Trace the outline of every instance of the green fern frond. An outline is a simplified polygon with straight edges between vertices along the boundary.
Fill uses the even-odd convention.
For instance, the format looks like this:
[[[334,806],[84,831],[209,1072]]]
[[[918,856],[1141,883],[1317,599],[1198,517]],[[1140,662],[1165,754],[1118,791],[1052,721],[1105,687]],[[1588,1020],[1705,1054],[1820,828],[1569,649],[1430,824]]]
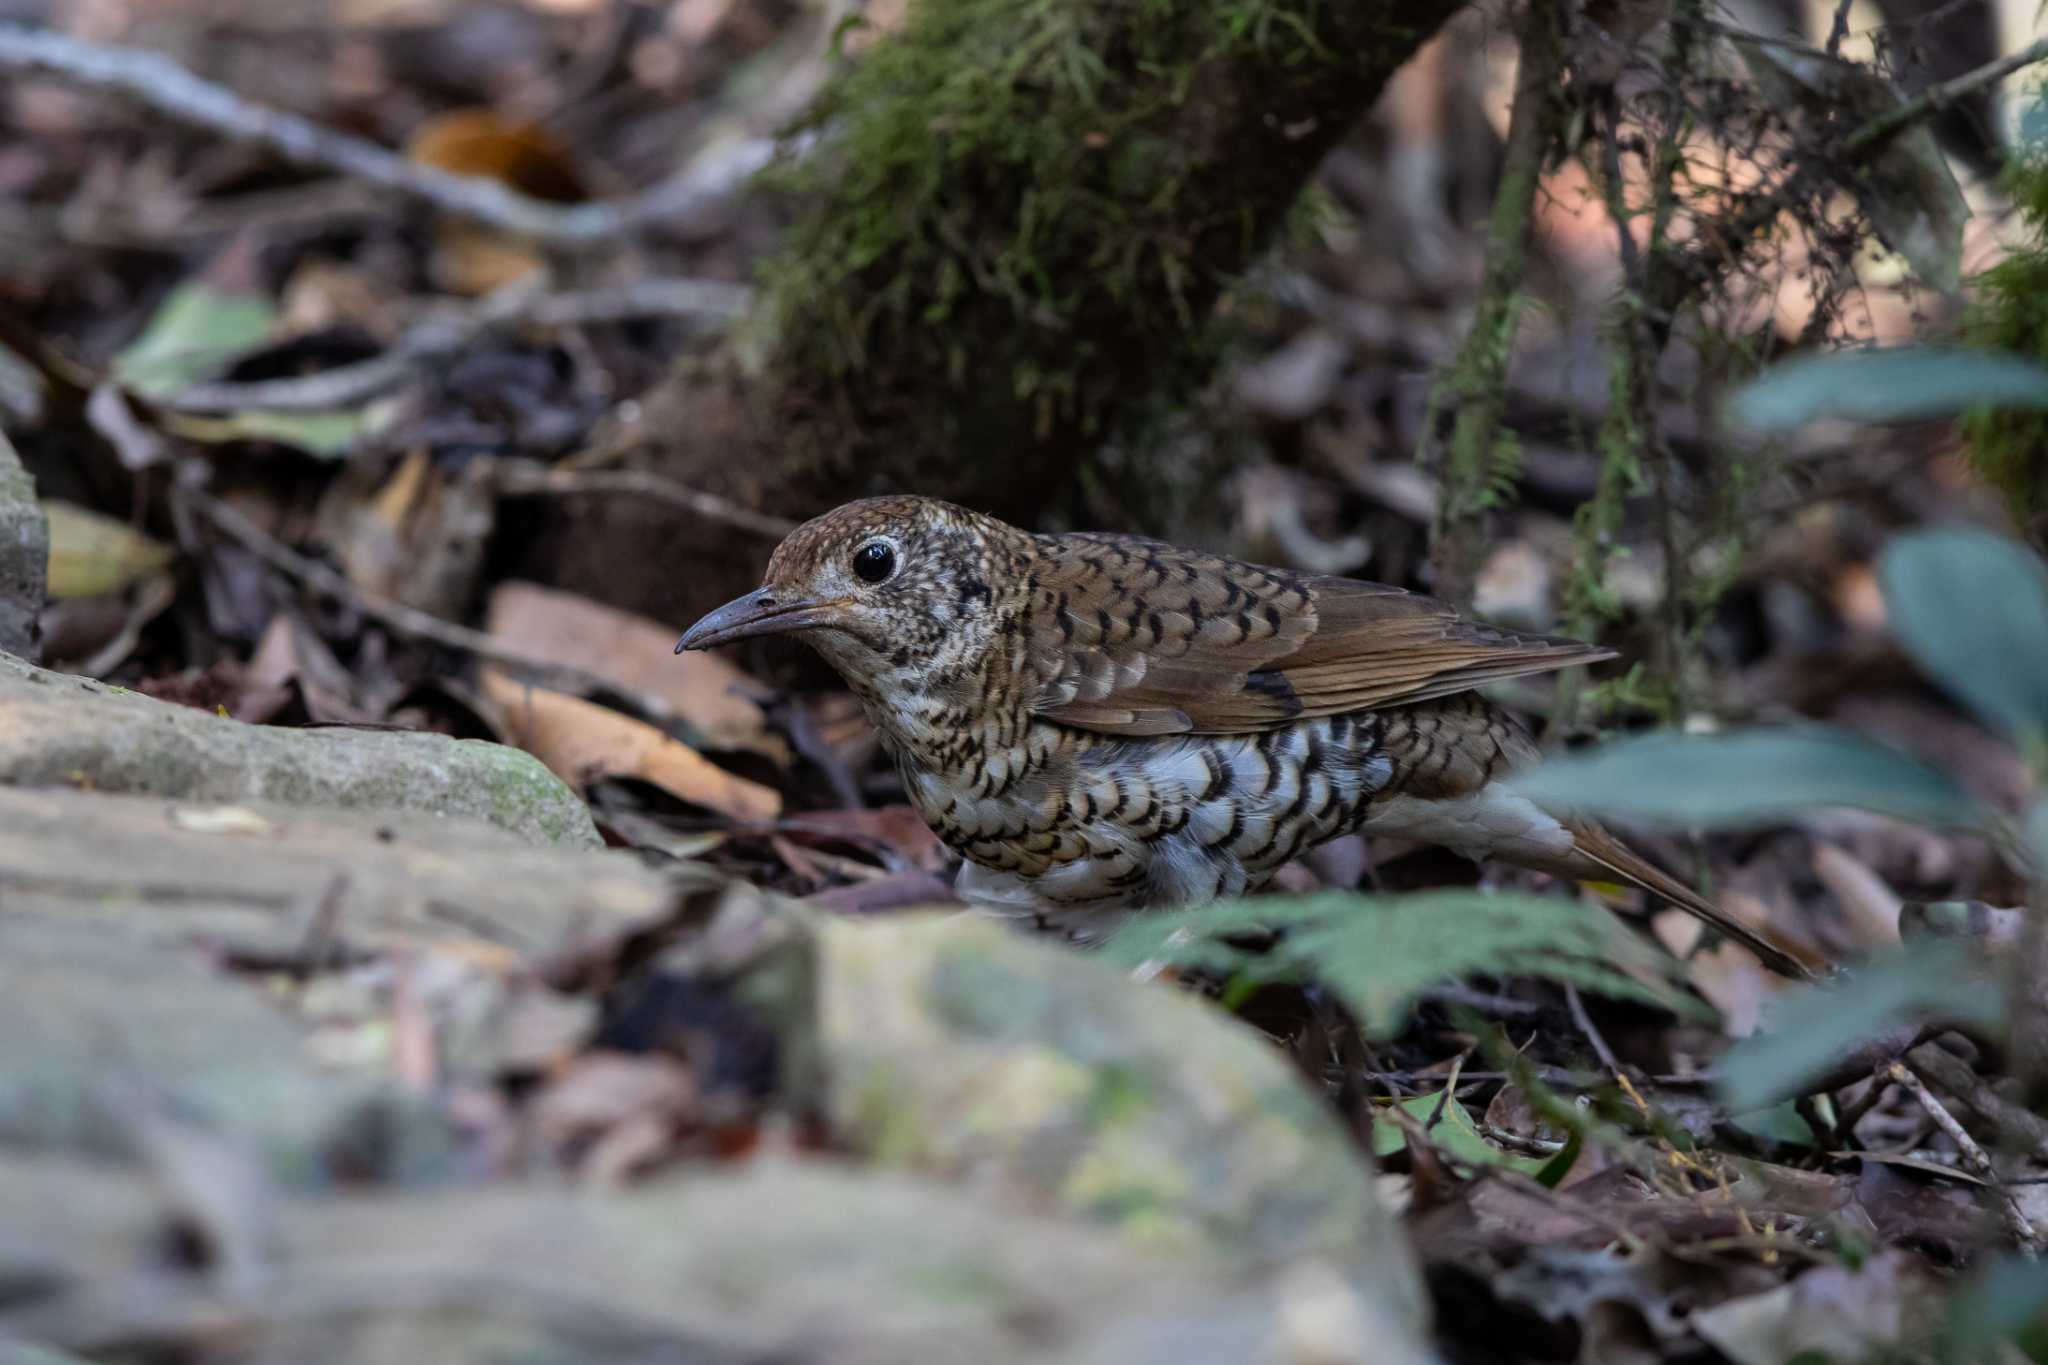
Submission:
[[[1683,964],[1639,938],[1603,909],[1569,899],[1470,890],[1381,897],[1342,893],[1225,902],[1177,914],[1137,917],[1109,941],[1108,954],[1130,965],[1149,960],[1232,975],[1249,983],[1316,980],[1335,992],[1375,1036],[1396,1032],[1417,995],[1446,981],[1475,974],[1542,977],[1616,999],[1639,1001],[1694,1018],[1712,1018],[1712,1010],[1683,991]],[[1247,950],[1225,941],[1264,930],[1285,931],[1278,944],[1266,951]]]

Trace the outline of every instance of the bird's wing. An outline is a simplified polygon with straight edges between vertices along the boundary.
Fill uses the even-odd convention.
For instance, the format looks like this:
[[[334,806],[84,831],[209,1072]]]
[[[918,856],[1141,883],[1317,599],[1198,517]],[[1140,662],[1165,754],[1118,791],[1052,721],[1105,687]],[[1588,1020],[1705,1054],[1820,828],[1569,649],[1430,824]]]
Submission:
[[[1027,642],[1046,681],[1036,705],[1039,713],[1068,725],[1117,734],[1222,733],[1263,730],[1300,718],[1415,702],[1470,689],[1483,683],[1611,657],[1612,651],[1574,641],[1510,631],[1465,620],[1440,602],[1394,587],[1252,565],[1129,536],[1072,535],[1043,538]]]

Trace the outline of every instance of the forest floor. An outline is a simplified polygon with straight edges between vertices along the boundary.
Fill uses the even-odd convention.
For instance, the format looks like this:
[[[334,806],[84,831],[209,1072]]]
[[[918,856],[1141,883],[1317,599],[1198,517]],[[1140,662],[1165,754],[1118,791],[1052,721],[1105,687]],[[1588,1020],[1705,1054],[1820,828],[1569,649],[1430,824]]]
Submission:
[[[783,211],[744,178],[829,73],[834,7],[786,1],[149,5],[0,3],[86,41],[154,48],[247,100],[398,151],[401,186],[300,166],[81,80],[9,73],[0,86],[0,428],[33,478],[51,536],[37,669],[9,658],[0,686],[0,1360],[528,1358],[575,1360],[1722,1360],[1986,1358],[1972,1324],[2034,1309],[2027,1252],[2048,1215],[2046,1127],[2010,1101],[1996,1054],[1950,1032],[1793,1104],[1731,1108],[1720,1063],[1791,988],[1678,913],[1389,840],[1340,839],[1288,871],[1278,893],[1506,887],[1580,899],[1672,953],[1695,1014],[1515,975],[1431,986],[1393,1026],[1365,1028],[1319,983],[1131,972],[964,912],[950,891],[954,860],[911,810],[854,699],[796,651],[673,656],[692,586],[628,584],[613,599],[675,603],[660,620],[551,585],[579,506],[622,497],[672,506],[676,531],[762,565],[787,523],[661,480],[633,464],[635,414],[672,365],[735,326]],[[1187,533],[1255,561],[1421,587],[1439,488],[1416,464],[1431,370],[1454,353],[1476,293],[1508,56],[1469,32],[1415,68],[1324,169],[1319,223],[1231,295],[1232,353],[1183,438],[1213,492]],[[1890,635],[1877,565],[1892,537],[1924,525],[2002,525],[1947,422],[1818,434],[1741,490],[1747,535],[1682,658],[1683,725],[1824,720],[1940,767],[1987,806],[2014,811],[2035,796],[2026,759],[1943,697]],[[1596,494],[1608,377],[1599,306],[1620,278],[1610,229],[1566,170],[1549,187],[1506,414],[1523,448],[1513,503],[1493,515],[1472,609],[1513,627],[1555,629],[1573,590],[1573,512]],[[1830,809],[1740,834],[1640,836],[1645,852],[1834,962],[1896,948],[1904,922],[1955,912],[1996,943],[2028,893],[1989,838]],[[677,175],[690,206],[573,246],[442,212],[420,176],[492,177],[550,205],[618,205]],[[1634,727],[1628,666],[1666,656],[1663,537],[1640,497],[1608,567],[1611,729]],[[1660,380],[1659,424],[1682,455],[1716,440],[1699,360],[1678,347]],[[1874,285],[1848,336],[1905,340],[1941,305]],[[1076,493],[1045,529],[1118,526],[1107,483]],[[1997,252],[1996,193],[1977,184],[1971,268]],[[1558,699],[1533,686],[1506,695],[1541,721]],[[1796,290],[1778,296],[1780,335],[1806,325]],[[1552,740],[1592,734],[1584,708]]]

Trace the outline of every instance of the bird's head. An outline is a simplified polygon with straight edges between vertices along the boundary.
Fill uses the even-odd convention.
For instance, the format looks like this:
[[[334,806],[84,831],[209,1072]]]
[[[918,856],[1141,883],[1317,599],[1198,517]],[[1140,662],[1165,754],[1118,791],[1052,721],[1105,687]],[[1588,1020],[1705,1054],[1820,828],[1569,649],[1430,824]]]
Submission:
[[[714,647],[756,636],[795,634],[807,640],[852,684],[882,689],[914,679],[956,671],[988,649],[996,629],[993,586],[1030,538],[994,519],[933,499],[894,495],[848,503],[797,528],[773,551],[762,587],[711,612],[688,629],[676,651]]]

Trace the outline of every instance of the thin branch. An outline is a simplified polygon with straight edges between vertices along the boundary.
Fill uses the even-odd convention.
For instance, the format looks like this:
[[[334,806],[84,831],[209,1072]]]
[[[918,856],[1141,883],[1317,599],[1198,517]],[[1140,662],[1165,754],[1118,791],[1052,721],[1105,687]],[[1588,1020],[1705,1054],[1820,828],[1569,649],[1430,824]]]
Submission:
[[[297,115],[256,105],[218,84],[199,78],[170,58],[154,52],[93,43],[16,23],[0,23],[0,68],[47,75],[125,95],[171,118],[234,139],[266,147],[290,162],[330,170],[457,215],[561,247],[600,247],[612,244],[619,235],[657,224],[674,229],[701,222],[735,196],[743,184],[773,158],[777,145],[769,139],[748,139],[710,152],[640,194],[621,200],[564,206],[534,199],[494,180],[457,174],[417,163],[376,144],[329,129]]]
[[[569,496],[589,494],[627,495],[666,503],[776,541],[795,529],[796,523],[748,508],[724,498],[682,485],[653,473],[636,470],[580,470],[553,468],[527,460],[500,460],[494,467],[492,485],[501,496]]]
[[[1853,133],[1843,145],[1843,153],[1854,156],[1873,150],[1910,125],[1937,114],[2025,67],[2048,59],[2048,38],[2042,38],[2020,51],[1982,66],[1946,82],[1931,86]]]
[[[1648,323],[1661,336],[1667,334],[1679,310],[1694,291],[1722,269],[1733,266],[1797,195],[1815,182],[1817,173],[1809,162],[1783,176],[1776,184],[1747,196],[1742,208],[1729,219],[1703,224],[1698,245],[1674,261],[1676,268],[1665,275],[1664,287],[1650,303]],[[2024,49],[1929,89],[1857,129],[1841,143],[1839,175],[1871,161],[1896,134],[2024,67],[2048,59],[2048,37]]]
[[[1575,986],[1567,982],[1565,986],[1567,1004],[1574,1023],[1593,1048],[1598,1059],[1608,1072],[1620,1077],[1623,1073],[1621,1064],[1591,1018]]]
[[[2048,1120],[2001,1095],[1966,1062],[1931,1041],[1913,1049],[1908,1056],[1912,1067],[1956,1100],[1961,1102],[1993,1129],[2002,1144],[2010,1145],[2035,1161],[2048,1160]]]
[[[1885,1075],[1908,1091],[1933,1121],[1957,1147],[1966,1165],[1989,1184],[1999,1198],[2003,1215],[2021,1250],[2031,1260],[2040,1252],[2040,1240],[2031,1223],[1984,1150],[1932,1092],[1917,1074],[1903,1062],[1895,1061],[1888,1066]]]
[[[184,485],[175,493],[226,535],[269,566],[308,587],[346,601],[364,615],[405,636],[428,640],[529,675],[551,678],[580,692],[605,690],[626,698],[639,710],[661,723],[674,720],[673,709],[660,699],[583,668],[536,659],[506,645],[488,633],[463,626],[358,587],[342,573],[285,546],[236,509],[201,487]]]
[[[430,362],[460,353],[487,334],[518,325],[564,326],[654,316],[692,317],[722,322],[742,315],[752,301],[752,291],[745,286],[697,279],[657,279],[629,285],[550,294],[540,292],[544,281],[539,274],[523,277],[459,313],[432,315],[411,328],[391,349],[369,360],[302,377],[251,382],[196,385],[156,401],[159,407],[183,413],[237,412],[258,409],[274,411],[319,411],[360,404],[405,382]]]

